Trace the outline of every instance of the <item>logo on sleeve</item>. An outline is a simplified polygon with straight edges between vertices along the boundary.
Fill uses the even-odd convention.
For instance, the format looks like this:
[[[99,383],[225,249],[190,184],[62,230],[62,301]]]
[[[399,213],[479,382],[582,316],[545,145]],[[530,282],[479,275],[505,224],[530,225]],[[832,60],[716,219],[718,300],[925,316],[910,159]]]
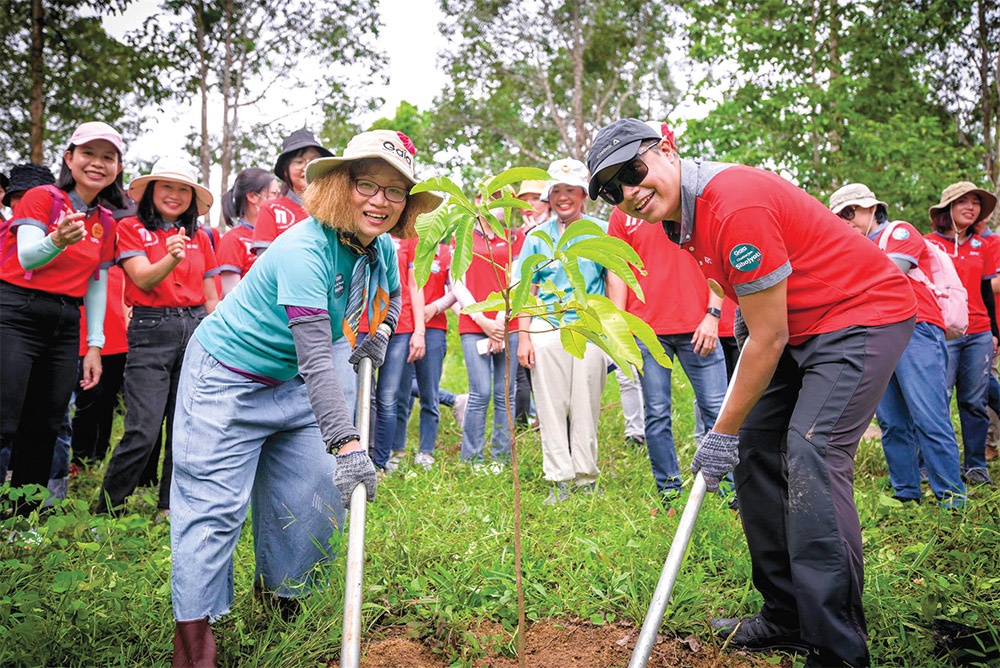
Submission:
[[[343,295],[345,290],[345,284],[344,277],[343,273],[337,273],[335,277],[334,286],[334,293],[335,297],[339,297]]]
[[[981,247],[982,243],[979,239],[973,238],[970,243],[970,244],[973,249],[977,249]]]
[[[900,241],[908,239],[910,235],[909,231],[900,227],[898,227],[893,230],[892,234],[892,238]]]
[[[734,269],[743,272],[749,272],[755,270],[760,266],[762,259],[762,253],[757,247],[751,244],[742,243],[734,247],[729,256],[729,260]]]

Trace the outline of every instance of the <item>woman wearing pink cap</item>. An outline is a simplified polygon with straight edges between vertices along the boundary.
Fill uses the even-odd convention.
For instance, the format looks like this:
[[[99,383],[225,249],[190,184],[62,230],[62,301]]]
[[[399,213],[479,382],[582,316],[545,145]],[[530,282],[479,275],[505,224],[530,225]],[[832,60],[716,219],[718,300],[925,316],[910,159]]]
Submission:
[[[27,191],[15,207],[12,221],[4,233],[2,262],[0,266],[0,449],[12,446],[13,486],[35,483],[44,486],[49,479],[54,443],[77,378],[80,303],[86,303],[89,348],[83,362],[83,389],[94,387],[100,379],[107,268],[113,263],[115,224],[105,204],[120,207],[124,201],[121,183],[123,144],[120,134],[105,123],[89,122],[77,127],[63,156],[63,165],[56,186],[38,186]]]

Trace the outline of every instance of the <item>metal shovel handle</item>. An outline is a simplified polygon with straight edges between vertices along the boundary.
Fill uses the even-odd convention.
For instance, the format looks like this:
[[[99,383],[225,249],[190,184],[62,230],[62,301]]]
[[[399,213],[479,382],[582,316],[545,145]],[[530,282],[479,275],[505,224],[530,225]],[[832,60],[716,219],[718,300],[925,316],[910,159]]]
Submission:
[[[652,649],[686,551],[692,535],[696,520],[706,493],[706,483],[700,470],[695,478],[689,498],[682,515],[638,638],[630,663],[628,668],[645,668],[651,655]]]
[[[358,668],[360,664],[361,615],[364,564],[364,551],[367,491],[364,484],[358,484],[351,494],[349,509],[350,524],[347,550],[341,662],[341,668]],[[372,385],[372,361],[368,358],[361,358],[358,367],[358,390],[355,423],[359,431],[359,442],[364,449],[368,450],[370,431],[370,417]]]

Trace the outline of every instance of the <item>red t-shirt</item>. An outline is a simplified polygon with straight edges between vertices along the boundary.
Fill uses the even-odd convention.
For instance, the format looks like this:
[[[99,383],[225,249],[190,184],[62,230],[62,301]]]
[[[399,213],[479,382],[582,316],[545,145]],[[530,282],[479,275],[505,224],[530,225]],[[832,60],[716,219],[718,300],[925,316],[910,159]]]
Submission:
[[[969,325],[966,334],[974,334],[991,331],[989,315],[982,297],[982,281],[993,278],[997,273],[995,261],[985,240],[980,235],[973,235],[957,245],[953,238],[943,236],[936,232],[926,234],[925,238],[942,248],[952,257],[953,263],[961,281],[968,294],[969,306]]]
[[[708,284],[690,253],[686,253],[666,238],[661,225],[647,223],[639,219],[627,216],[616,207],[610,217],[608,235],[624,240],[635,250],[643,262],[646,276],[634,271],[647,301],[641,301],[631,289],[627,290],[626,310],[649,324],[657,335],[693,333],[704,319],[708,302]]]
[[[415,327],[413,307],[410,291],[409,272],[413,267],[413,261],[417,238],[403,240],[394,236],[390,236],[396,248],[402,301],[400,314],[395,333],[405,334],[412,333]]]
[[[281,234],[295,224],[307,218],[308,214],[303,207],[293,201],[287,195],[274,200],[270,200],[261,207],[253,232],[252,248],[259,253],[265,249]]]
[[[853,230],[816,199],[774,173],[739,165],[727,168],[711,179],[696,203],[691,241],[682,244],[695,258],[706,277],[716,280],[731,299],[738,301],[740,293],[752,294],[787,278],[787,300],[789,343],[797,346],[813,336],[854,326],[878,326],[900,322],[916,315],[916,302],[907,279],[879,248]]]
[[[511,259],[511,247],[503,237],[497,236],[490,240],[476,229],[473,233],[473,259],[462,281],[476,301],[482,301],[492,293],[504,289],[507,283],[506,272]],[[466,314],[461,314],[459,318],[459,334],[474,333],[480,334],[484,331]],[[520,244],[517,234],[514,239],[515,255],[525,236],[520,234]],[[497,311],[483,312],[484,317],[495,318]],[[493,261],[488,260],[492,256]]]
[[[126,273],[125,303],[129,305],[160,308],[165,307],[190,307],[205,304],[204,280],[218,274],[218,264],[208,236],[204,229],[198,229],[186,244],[185,257],[159,284],[149,291],[140,289]],[[117,259],[119,264],[131,257],[145,256],[152,265],[167,255],[166,239],[177,233],[177,229],[150,231],[146,229],[137,217],[128,217],[119,222]]]
[[[102,356],[125,353],[128,351],[127,338],[127,324],[124,312],[124,289],[125,283],[124,272],[119,266],[113,266],[108,270],[107,289],[107,300],[104,324],[105,344],[101,352]],[[81,335],[79,353],[81,357],[88,353],[86,311],[81,305],[80,331]]]
[[[998,265],[996,269],[1000,273],[1000,234],[993,233],[986,235],[979,235],[985,240],[988,247],[989,248],[994,260]]]
[[[912,225],[904,221],[896,224],[886,241],[885,252],[891,258],[897,257],[910,262],[916,261],[918,267],[926,276],[930,277],[930,255],[924,239]],[[931,291],[922,283],[910,277],[910,284],[917,301],[917,322],[926,322],[944,330],[944,322],[940,306]],[[882,236],[874,241],[881,246]]]
[[[218,246],[216,254],[220,272],[230,272],[237,273],[241,277],[245,275],[257,257],[251,250],[254,228],[241,223],[228,231],[222,238]]]
[[[58,189],[41,186],[28,190],[15,207],[12,221],[5,235],[3,258],[0,264],[0,277],[3,281],[26,288],[78,298],[85,296],[89,280],[102,267],[109,267],[114,260],[115,225],[109,212],[105,211],[104,220],[100,214],[101,207],[95,207],[84,220],[86,237],[79,242],[68,246],[45,265],[29,271],[21,266],[17,252],[17,229],[24,224],[34,225],[49,234],[58,227],[58,214],[53,215],[53,207],[60,207],[67,215],[74,212],[69,196]]]
[[[423,289],[425,304],[429,304],[443,297],[446,293],[451,261],[451,247],[446,244],[440,244],[433,261],[428,279]],[[447,314],[446,310],[440,312],[431,318],[426,324],[426,328],[431,328],[444,330],[448,328]]]

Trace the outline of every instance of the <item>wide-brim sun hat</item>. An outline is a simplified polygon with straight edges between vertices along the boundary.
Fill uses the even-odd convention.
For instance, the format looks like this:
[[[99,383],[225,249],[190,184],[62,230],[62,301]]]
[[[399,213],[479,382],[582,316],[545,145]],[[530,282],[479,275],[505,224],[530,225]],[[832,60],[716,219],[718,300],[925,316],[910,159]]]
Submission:
[[[832,194],[829,199],[829,207],[833,213],[838,214],[848,206],[853,206],[867,208],[877,205],[881,205],[887,208],[887,203],[878,199],[870,188],[864,184],[858,183],[854,183],[843,186]]]
[[[517,193],[517,197],[521,197],[527,194],[536,194],[540,196],[544,193],[547,187],[547,181],[541,180],[526,180],[521,183]]]
[[[586,194],[589,186],[589,174],[586,165],[578,160],[567,158],[553,161],[547,170],[552,178],[547,183],[546,195],[550,195],[553,187],[557,185],[567,185],[582,188]]]
[[[310,162],[306,169],[306,182],[312,183],[345,163],[365,159],[381,159],[399,172],[411,188],[417,181],[414,175],[416,150],[412,141],[403,133],[390,130],[375,130],[358,134],[350,140],[341,156],[323,157]],[[422,209],[429,211],[435,209],[444,200],[440,196],[427,192],[410,195],[410,201],[414,201]]]
[[[214,197],[208,189],[198,183],[196,169],[182,158],[170,157],[165,157],[160,159],[154,164],[150,174],[141,176],[132,180],[129,185],[129,196],[137,203],[141,200],[149,184],[156,181],[168,181],[190,186],[193,190],[197,205],[198,215],[204,215],[209,211],[214,201]]]
[[[50,169],[44,166],[33,163],[27,163],[13,166],[2,202],[4,206],[9,206],[13,196],[39,186],[54,184],[56,180]]]
[[[292,155],[298,151],[307,148],[314,148],[324,157],[329,157],[333,155],[331,151],[321,145],[312,132],[305,129],[301,129],[295,131],[283,140],[282,149],[275,163],[273,172],[279,179],[283,178],[282,174],[285,164],[292,159]]]
[[[971,193],[978,195],[981,203],[981,211],[976,223],[989,218],[996,208],[998,201],[996,195],[975,185],[971,182],[964,181],[952,184],[945,188],[941,196],[941,201],[929,208],[929,215],[933,216],[935,212],[946,208],[966,194]]]

